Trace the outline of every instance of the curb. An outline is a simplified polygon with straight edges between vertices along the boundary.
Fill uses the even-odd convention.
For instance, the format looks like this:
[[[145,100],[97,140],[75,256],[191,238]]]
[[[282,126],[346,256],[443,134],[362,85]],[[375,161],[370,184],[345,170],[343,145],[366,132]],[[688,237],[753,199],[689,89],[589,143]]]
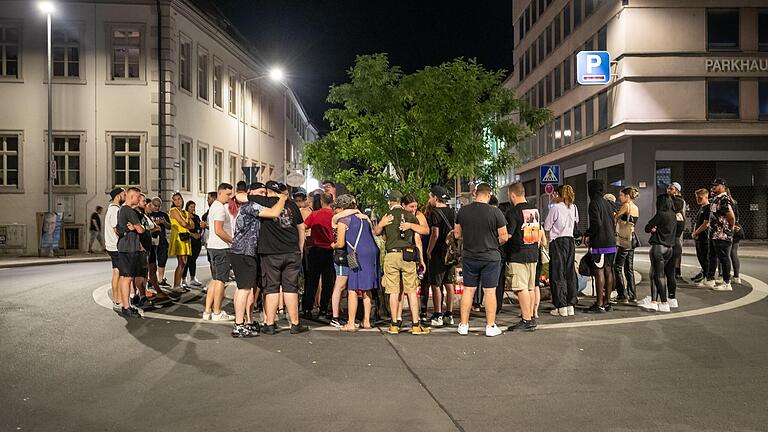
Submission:
[[[0,262],[0,269],[5,268],[17,268],[39,266],[65,264],[99,262],[108,262],[112,259],[108,256],[97,256],[95,257],[73,258],[54,258],[42,261],[34,261],[16,262],[6,263]]]

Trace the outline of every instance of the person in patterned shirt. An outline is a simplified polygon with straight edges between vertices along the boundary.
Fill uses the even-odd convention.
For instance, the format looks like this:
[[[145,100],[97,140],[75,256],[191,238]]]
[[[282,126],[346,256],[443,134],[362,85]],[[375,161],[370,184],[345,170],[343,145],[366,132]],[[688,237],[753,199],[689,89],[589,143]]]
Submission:
[[[731,265],[730,252],[732,247],[734,228],[736,220],[732,201],[726,192],[727,186],[725,179],[717,178],[712,182],[711,191],[714,197],[710,206],[709,232],[710,238],[710,244],[709,263],[707,271],[707,279],[703,286],[721,291],[731,291],[730,277]],[[715,284],[715,272],[718,267],[718,261],[722,269],[723,284]]]

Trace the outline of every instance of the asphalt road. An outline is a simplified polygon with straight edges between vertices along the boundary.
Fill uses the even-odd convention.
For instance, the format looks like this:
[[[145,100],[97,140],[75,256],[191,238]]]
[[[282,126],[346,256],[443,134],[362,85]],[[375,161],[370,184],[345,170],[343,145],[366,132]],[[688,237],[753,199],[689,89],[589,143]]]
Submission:
[[[524,334],[507,333],[496,338],[439,333],[422,337],[405,334],[393,336],[375,332],[350,334],[319,330],[295,337],[284,333],[237,341],[229,336],[229,326],[155,319],[125,320],[94,302],[91,292],[108,282],[109,263],[87,263],[0,270],[0,431],[236,431],[245,430],[298,431],[469,431],[650,430],[685,431],[766,430],[768,389],[768,300],[705,315],[657,321],[631,322],[580,328],[552,328]],[[679,295],[682,311],[722,304],[745,296],[750,290],[745,285],[727,293],[682,288]],[[766,261],[742,260],[742,273],[768,282]],[[625,307],[598,319],[649,316],[631,308]],[[512,321],[516,311],[509,306],[501,320]],[[579,322],[593,321],[594,317],[576,315]],[[555,322],[555,317],[542,316],[542,323]]]

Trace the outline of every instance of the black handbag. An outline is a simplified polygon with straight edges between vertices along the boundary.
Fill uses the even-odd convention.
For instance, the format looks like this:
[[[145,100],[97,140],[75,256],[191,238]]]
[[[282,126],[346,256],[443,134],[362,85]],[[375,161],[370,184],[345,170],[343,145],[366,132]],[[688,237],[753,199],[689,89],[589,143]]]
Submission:
[[[408,262],[419,262],[418,255],[418,251],[416,247],[407,247],[402,249],[402,257],[403,261]]]
[[[334,249],[333,257],[333,261],[335,265],[344,266],[348,266],[348,256],[346,248],[342,248],[344,249]]]
[[[191,234],[188,232],[180,232],[178,236],[181,241],[189,241],[191,238]]]
[[[588,277],[592,277],[592,258],[591,253],[588,252],[580,259],[578,267],[578,273],[583,276]]]

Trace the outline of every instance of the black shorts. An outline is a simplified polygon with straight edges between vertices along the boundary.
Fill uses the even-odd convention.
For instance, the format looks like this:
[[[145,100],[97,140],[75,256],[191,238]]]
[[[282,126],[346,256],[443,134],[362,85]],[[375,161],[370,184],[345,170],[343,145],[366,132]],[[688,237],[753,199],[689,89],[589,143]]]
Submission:
[[[118,269],[121,277],[143,277],[146,273],[145,256],[140,252],[129,252],[125,253],[121,252],[118,255]],[[143,269],[145,273],[141,273]],[[144,264],[141,262],[144,261]]]
[[[157,266],[164,269],[168,260],[168,251],[169,245],[166,243],[162,243],[157,246],[153,248],[155,251],[155,260],[149,260],[152,262],[156,262]]]
[[[229,253],[227,249],[207,249],[211,259],[210,267],[212,279],[216,281],[224,282],[226,283],[229,279],[230,264],[229,257]]]
[[[108,253],[111,259],[112,268],[115,269],[119,268],[118,265],[118,252],[114,251],[108,251]]]
[[[259,277],[259,261],[256,257],[248,255],[235,254],[229,253],[229,260],[235,275],[236,284],[238,289],[249,289],[258,287]]]
[[[592,260],[593,266],[597,269],[601,269],[607,267],[613,267],[616,255],[616,253],[602,254],[596,254],[592,253]]]
[[[261,256],[261,271],[264,294],[274,294],[279,292],[281,287],[284,293],[298,293],[299,285],[299,276],[302,271],[302,257],[300,252],[296,251],[295,253],[286,254],[264,255]]]
[[[148,257],[149,253],[145,251],[141,251],[140,253],[139,251],[140,257],[139,256],[140,262],[140,275],[136,277],[141,277],[146,278],[148,275]]]
[[[433,286],[440,286],[453,283],[453,279],[451,273],[452,267],[450,267],[445,265],[442,257],[438,256],[433,256],[429,262],[427,268],[429,283]]]

